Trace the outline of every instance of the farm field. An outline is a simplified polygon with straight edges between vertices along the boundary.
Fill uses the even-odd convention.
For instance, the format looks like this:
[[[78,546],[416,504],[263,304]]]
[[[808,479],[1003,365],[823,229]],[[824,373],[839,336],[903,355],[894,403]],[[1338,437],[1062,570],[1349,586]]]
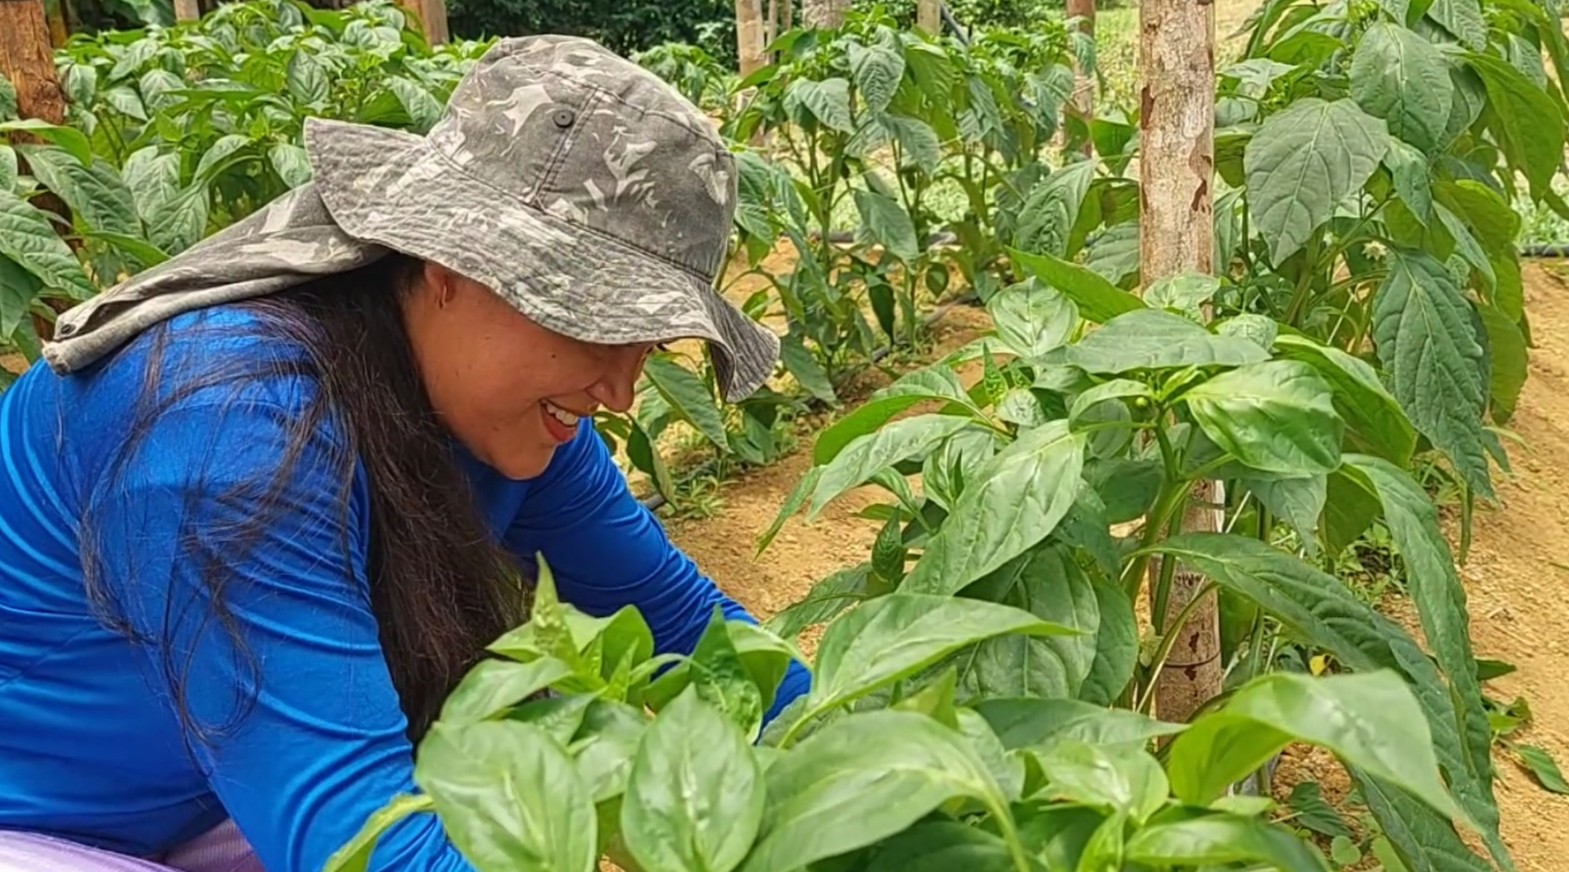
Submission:
[[[784,27],[748,77],[700,46],[667,42],[634,56],[707,112],[737,155],[739,202],[722,294],[783,337],[781,364],[764,389],[734,405],[719,402],[714,363],[696,342],[678,342],[651,358],[630,412],[596,416],[599,434],[676,544],[762,624],[713,620],[690,656],[661,655],[635,608],[592,617],[557,599],[549,564],[540,562],[530,621],[497,640],[419,742],[418,796],[396,796],[345,845],[326,872],[364,872],[386,827],[433,813],[480,872],[960,872],[1154,872],[1231,869],[1301,872],[1558,872],[1569,867],[1569,641],[1569,190],[1569,40],[1558,0],[1215,0],[1213,47],[1141,30],[1137,2],[1103,4],[1091,39],[1044,5],[1029,20],[933,37],[909,26],[908,10],[858,3],[841,25]],[[0,94],[0,391],[33,359],[57,312],[218,232],[310,178],[299,129],[314,114],[427,131],[484,41],[429,46],[399,6],[383,0],[328,11],[285,0],[244,0],[172,28],[79,35],[54,52],[67,109],[57,122],[28,119],[14,88]],[[770,722],[764,719],[792,657],[813,664],[814,688]],[[1173,0],[1146,0],[1175,33],[1195,19]],[[1213,150],[1192,144],[1197,117]]]

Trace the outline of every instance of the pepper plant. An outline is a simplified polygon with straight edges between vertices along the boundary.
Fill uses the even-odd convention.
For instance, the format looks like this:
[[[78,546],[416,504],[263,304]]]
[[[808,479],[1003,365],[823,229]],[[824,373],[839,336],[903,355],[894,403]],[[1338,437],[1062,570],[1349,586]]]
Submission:
[[[961,694],[953,667],[918,682],[918,677],[978,643],[1076,639],[1076,630],[1008,605],[935,593],[896,592],[863,603],[832,621],[817,652],[814,686],[776,721],[762,723],[788,662],[800,654],[782,638],[748,623],[725,621],[717,610],[692,655],[653,655],[654,641],[635,608],[592,617],[558,601],[543,558],[530,621],[490,646],[496,657],[478,665],[457,688],[417,750],[416,794],[394,797],[328,863],[327,872],[366,870],[381,835],[413,814],[436,814],[458,850],[481,872],[589,872],[604,855],[629,872],[792,872],[796,870],[1035,872],[1086,869],[1179,870],[1243,863],[1297,872],[1328,872],[1322,853],[1268,818],[1269,798],[1228,794],[1226,787],[1290,741],[1326,748],[1349,767],[1437,815],[1466,817],[1443,784],[1419,701],[1393,670],[1324,678],[1280,674],[1254,679],[1215,709],[1186,727],[1062,697]]]
[[[1254,313],[1336,348],[1375,362],[1416,430],[1418,456],[1436,455],[1463,489],[1468,518],[1472,499],[1494,497],[1491,467],[1508,463],[1497,429],[1508,424],[1525,378],[1530,325],[1524,308],[1518,242],[1522,222],[1510,205],[1521,200],[1569,214],[1551,182],[1564,165],[1569,49],[1557,0],[1447,0],[1431,3],[1348,2],[1325,5],[1273,0],[1256,11],[1243,58],[1219,72],[1215,146],[1216,270],[1224,280],[1210,299],[1218,315]],[[1073,294],[1094,294],[1108,281],[1124,289],[1138,286],[1136,197],[1128,209],[1106,212],[1092,195],[1077,212],[1089,244],[1086,257],[1021,241],[1018,247],[1046,257],[1049,280]],[[1107,172],[1100,184],[1137,192],[1134,180],[1121,178],[1137,151],[1136,112],[1096,120],[1096,142]]]
[[[1141,298],[1108,285],[1076,300],[1034,278],[1001,291],[987,304],[996,330],[944,361],[899,379],[818,436],[813,465],[789,498],[761,547],[798,511],[814,515],[852,488],[872,483],[890,496],[862,513],[884,524],[868,560],[823,579],[807,598],[774,618],[769,626],[787,639],[854,606],[907,595],[950,596],[1009,605],[1081,631],[1073,637],[1007,636],[967,645],[930,667],[923,681],[950,669],[960,704],[1001,696],[1060,698],[1147,712],[1177,627],[1156,623],[1142,650],[1133,605],[1153,585],[1154,615],[1162,617],[1176,564],[1183,563],[1252,611],[1229,658],[1229,690],[1212,707],[1269,673],[1258,654],[1266,626],[1324,652],[1349,673],[1394,672],[1418,700],[1448,786],[1500,865],[1510,867],[1498,830],[1487,716],[1471,648],[1464,592],[1430,498],[1406,470],[1417,430],[1374,368],[1355,356],[1256,314],[1237,314],[1206,327],[1195,302],[1215,295],[1218,279],[1186,274],[1154,285]],[[1397,623],[1379,614],[1317,563],[1324,554],[1336,554],[1374,518],[1382,518],[1410,572],[1411,592],[1431,656]],[[1425,852],[1441,850],[1489,867],[1469,853],[1450,820],[1378,776],[1353,766],[1350,772],[1401,855],[1416,869]],[[1224,507],[1226,533],[1186,533],[1180,528],[1197,481],[1221,480],[1240,500]],[[1300,536],[1302,556],[1272,547],[1265,518],[1279,518]],[[984,375],[966,390],[956,369],[978,359]],[[1049,261],[1015,252],[1018,267],[1056,273]]]

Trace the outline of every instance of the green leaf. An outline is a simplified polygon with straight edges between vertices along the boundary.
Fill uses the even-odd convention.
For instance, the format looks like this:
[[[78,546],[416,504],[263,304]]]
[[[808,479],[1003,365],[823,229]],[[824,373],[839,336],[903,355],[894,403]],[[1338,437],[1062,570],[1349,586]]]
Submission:
[[[1487,45],[1487,28],[1479,0],[1434,0],[1427,8],[1426,15],[1441,26],[1468,48],[1480,51]]]
[[[93,152],[89,139],[84,133],[72,127],[54,124],[38,119],[22,119],[0,122],[0,133],[20,132],[36,136],[62,148],[84,165],[92,162]]]
[[[813,685],[806,706],[814,715],[846,703],[928,667],[961,648],[1001,634],[1020,633],[1035,635],[1070,634],[1074,630],[1047,622],[1021,609],[984,601],[914,593],[898,592],[866,601],[831,624],[820,642]]]
[[[1169,783],[1158,762],[1141,748],[1125,746],[1106,748],[1071,739],[1061,739],[1037,757],[1048,782],[1045,793],[1047,797],[1125,814],[1140,825],[1164,805],[1168,797]]]
[[[1157,866],[1208,867],[1215,865],[1237,863],[1264,863],[1283,872],[1327,872],[1328,866],[1300,839],[1287,829],[1252,817],[1223,814],[1216,814],[1168,823],[1159,823],[1144,827],[1132,835],[1126,846],[1124,856],[1127,861]]]
[[[1471,53],[1465,59],[1485,84],[1488,98],[1487,109],[1503,150],[1513,167],[1528,178],[1533,196],[1543,196],[1552,191],[1552,180],[1563,159],[1566,131],[1563,111],[1550,97],[1504,59],[1487,54]]]
[[[1079,318],[1077,307],[1064,295],[1032,278],[999,291],[986,302],[987,313],[992,317],[998,336],[1008,349],[1026,360],[1035,360],[1066,343],[1078,326]]]
[[[1177,315],[1154,309],[1141,309],[1114,317],[1067,349],[1066,362],[1094,374],[1116,375],[1135,370],[1214,366],[1240,366],[1269,360],[1269,353],[1255,343],[1239,337],[1214,335],[1197,323]]]
[[[1248,339],[1266,350],[1272,349],[1279,334],[1279,324],[1268,316],[1252,313],[1241,313],[1214,324],[1217,333],[1224,336],[1234,336]]]
[[[439,121],[443,113],[443,107],[424,86],[408,78],[400,76],[393,76],[388,79],[388,85],[409,116],[415,130],[419,132],[427,131]]]
[[[0,144],[0,191],[14,192],[19,178],[19,165],[16,151],[9,145]]]
[[[1024,698],[996,698],[979,701],[974,707],[988,722],[1006,749],[1033,747],[1045,750],[1062,741],[1078,741],[1099,746],[1141,746],[1155,738],[1177,734],[1186,729],[1186,725],[1162,722],[1137,712],[1068,699]]]
[[[1524,336],[1519,327],[1497,308],[1489,306],[1479,306],[1478,312],[1486,329],[1488,340],[1491,409],[1492,420],[1501,425],[1507,424],[1512,417],[1520,394],[1528,376],[1529,354]]]
[[[1009,247],[1008,254],[1010,262],[1025,275],[1034,277],[1069,297],[1077,306],[1082,317],[1094,323],[1102,324],[1122,314],[1146,308],[1144,302],[1138,297],[1119,288],[1092,270],[1045,253],[1029,253]]]
[[[827,371],[797,335],[782,336],[781,345],[781,359],[787,370],[808,393],[825,403],[836,403],[838,399]]]
[[[1308,477],[1283,478],[1267,476],[1244,476],[1238,483],[1251,492],[1268,511],[1289,523],[1297,533],[1302,546],[1310,557],[1317,557],[1319,520],[1322,515],[1327,499],[1327,476],[1322,474]]]
[[[1333,388],[1335,407],[1353,434],[1386,459],[1402,465],[1408,462],[1416,446],[1416,434],[1404,410],[1384,386],[1376,371],[1363,360],[1332,346],[1321,345],[1305,337],[1287,334],[1277,338],[1276,346],[1282,357],[1311,364]]]
[[[111,107],[129,118],[139,122],[147,122],[149,118],[144,103],[136,91],[125,85],[119,85],[104,91],[102,95],[103,101]]]
[[[1369,180],[1388,150],[1390,139],[1382,122],[1364,112],[1350,98],[1330,102],[1311,96],[1270,117],[1247,144],[1244,159],[1250,213],[1255,229],[1266,239],[1273,263],[1280,264],[1303,247],[1334,214],[1336,207]]]
[[[160,154],[157,145],[145,147],[129,154],[121,171],[122,177],[132,194],[137,213],[145,223],[151,224],[153,216],[161,206],[180,194],[180,160],[177,154]]]
[[[770,618],[765,624],[767,628],[785,638],[794,638],[808,627],[828,622],[846,609],[868,598],[868,566],[862,565],[837,571],[814,585],[806,597]]]
[[[475,666],[445,701],[440,716],[442,722],[458,726],[490,719],[572,673],[572,668],[554,657],[542,657],[526,664],[505,660],[483,660]]]
[[[563,747],[539,726],[513,721],[486,721],[460,727],[436,723],[419,746],[414,777],[421,790],[432,798],[447,835],[478,872],[591,872],[597,857],[597,817],[588,789]]]
[[[819,81],[796,79],[785,90],[784,99],[787,106],[794,104],[803,107],[822,125],[846,133],[855,133],[855,125],[850,106],[849,81],[838,77]]]
[[[1084,434],[1070,432],[1067,421],[1055,421],[1026,432],[980,467],[970,478],[945,523],[927,545],[925,553],[905,581],[903,589],[920,593],[953,593],[1029,549],[1049,535],[1072,506],[1080,488],[1084,451]]]
[[[292,188],[300,186],[311,180],[313,173],[307,154],[302,147],[286,142],[274,143],[268,152],[268,158],[275,171],[287,187]]]
[[[1561,795],[1569,795],[1569,785],[1566,781],[1560,768],[1548,752],[1542,748],[1530,745],[1514,745],[1514,748],[1538,784],[1550,792]]]
[[[1221,374],[1189,390],[1183,397],[1198,424],[1215,443],[1250,468],[1285,475],[1311,475],[1330,472],[1339,465],[1343,423],[1330,398],[1331,388],[1312,366],[1298,361],[1276,360],[1244,366]]]
[[[139,236],[140,229],[131,193],[114,168],[101,158],[95,158],[90,165],[84,165],[64,150],[55,146],[24,146],[17,148],[38,181],[58,195],[72,211],[90,228],[128,236]]]
[[[1020,250],[1059,257],[1067,256],[1069,243],[1082,206],[1095,174],[1096,162],[1082,161],[1059,169],[1032,187],[1021,209],[1017,226],[1009,241]]]
[[[14,119],[18,114],[18,97],[14,86],[5,75],[0,75],[0,121]]]
[[[196,244],[205,236],[208,222],[208,193],[205,185],[193,184],[167,199],[155,203],[143,217],[150,241],[168,254],[175,255]]]
[[[1431,171],[1426,157],[1406,142],[1394,141],[1384,159],[1385,166],[1389,169],[1395,191],[1400,200],[1420,223],[1425,226],[1433,219],[1433,199],[1431,181]]]
[[[1328,749],[1344,762],[1407,789],[1442,813],[1464,817],[1443,783],[1425,717],[1405,681],[1395,671],[1379,670],[1362,674],[1319,677],[1280,672],[1254,679],[1235,693],[1219,711],[1201,717],[1172,742],[1167,763],[1174,793],[1189,804],[1205,805],[1221,795],[1229,785],[1250,774],[1290,742],[1301,742]]]
[[[642,737],[650,723],[642,710],[623,703],[594,698],[583,713],[583,719],[572,745],[578,771],[596,803],[619,797],[624,793],[634,759]]]
[[[1495,866],[1476,856],[1456,831],[1448,819],[1403,790],[1380,782],[1370,777],[1353,775],[1353,783],[1395,849],[1397,856],[1402,862],[1398,865],[1386,865],[1385,872],[1493,872]]]
[[[1427,643],[1448,679],[1470,768],[1484,784],[1492,784],[1491,737],[1472,646],[1465,590],[1439,522],[1437,509],[1417,482],[1401,468],[1379,458],[1350,454],[1345,461],[1368,480],[1383,505],[1385,519],[1397,550],[1407,567],[1407,586],[1414,601]]]
[[[951,415],[925,414],[894,421],[871,433],[857,438],[822,469],[808,512],[809,519],[814,519],[827,504],[847,491],[868,481],[878,472],[908,459],[923,459],[943,441],[959,431],[972,426],[971,419]]]
[[[1323,797],[1320,785],[1313,781],[1301,781],[1294,786],[1287,803],[1295,815],[1294,821],[1307,829],[1327,836],[1352,836],[1352,832],[1341,816]]]
[[[894,141],[902,150],[901,159],[905,165],[914,165],[930,175],[936,173],[940,167],[943,159],[942,146],[937,134],[929,124],[919,119],[888,115],[880,117],[879,122],[888,130]]]
[[[749,739],[754,738],[761,724],[764,709],[761,692],[744,665],[728,628],[722,609],[715,604],[710,620],[688,663],[692,685],[705,703],[718,709],[742,730]]]
[[[88,299],[96,290],[72,251],[55,231],[48,218],[37,208],[8,191],[0,191],[0,253],[42,280],[45,287],[63,291],[76,299]]]
[[[1387,121],[1389,133],[1422,151],[1431,153],[1443,143],[1453,98],[1453,85],[1446,60],[1438,48],[1414,32],[1395,24],[1380,21],[1369,28],[1357,45],[1350,68],[1350,93],[1366,113]]]
[[[771,765],[766,774],[768,799],[760,837],[741,872],[793,872],[823,858],[841,855],[901,833],[950,798],[967,797],[981,800],[997,811],[1006,808],[1002,793],[986,766],[958,733],[921,714],[890,709],[844,717],[810,736]]]
[[[325,864],[322,872],[366,872],[379,839],[392,826],[413,814],[429,812],[434,808],[434,801],[428,796],[401,794],[371,816],[351,840],[336,851]]]
[[[731,721],[689,689],[663,710],[643,735],[629,776],[620,819],[627,848],[645,872],[688,872],[694,870],[729,872],[744,860],[761,825],[765,801],[764,775],[748,741]]]
[[[644,371],[659,393],[669,404],[676,415],[696,429],[719,449],[728,450],[729,442],[721,413],[708,389],[696,374],[678,364],[669,355],[655,355],[646,362]]]
[[[939,820],[918,824],[882,842],[864,872],[1016,872],[1006,841],[978,827],[949,820]]]
[[[911,217],[897,201],[884,195],[868,190],[856,189],[852,195],[861,219],[861,230],[873,243],[880,244],[906,264],[913,262],[920,253],[919,243]]]
[[[1220,289],[1220,280],[1212,276],[1187,273],[1161,279],[1146,289],[1144,299],[1146,304],[1152,308],[1173,310],[1192,320],[1203,321],[1203,304],[1209,302]]]
[[[1357,598],[1343,583],[1255,539],[1229,535],[1196,533],[1178,535],[1161,544],[1159,550],[1193,566],[1196,571],[1258,604],[1303,643],[1331,653],[1342,665],[1359,672],[1398,667],[1409,679],[1408,688],[1417,695],[1432,736],[1432,745],[1454,794],[1478,824],[1495,857],[1508,857],[1498,833],[1498,811],[1490,790],[1474,773],[1458,729],[1459,719],[1451,695],[1432,660],[1401,627]],[[1379,799],[1381,824],[1404,852],[1414,844],[1460,844],[1459,855],[1467,853],[1448,819],[1423,802],[1404,801],[1405,792],[1394,788]],[[1336,492],[1337,480],[1355,481],[1338,473],[1331,477],[1330,511],[1361,487]],[[1399,837],[1396,828],[1407,828],[1412,838]],[[1475,865],[1451,865],[1447,869],[1476,869]],[[1375,778],[1363,783],[1376,787]]]
[[[201,157],[197,165],[194,176],[198,183],[214,179],[232,164],[234,156],[252,144],[252,140],[247,136],[240,134],[227,134],[216,140]]]
[[[1425,252],[1394,251],[1389,254],[1390,273],[1373,300],[1373,337],[1391,389],[1417,429],[1450,458],[1470,486],[1483,498],[1493,497],[1481,421],[1487,390],[1483,377],[1485,357],[1474,331],[1468,303],[1455,279],[1444,266]]]
[[[902,55],[882,44],[864,46],[855,42],[848,42],[846,48],[851,73],[861,98],[872,112],[880,113],[888,107],[898,89],[904,74],[905,63]]]
[[[289,91],[298,100],[309,107],[324,103],[330,91],[330,81],[326,70],[321,62],[317,60],[309,50],[296,50],[290,57],[286,69],[286,79]]]
[[[984,699],[1007,697],[1077,698],[1094,671],[1098,660],[1105,658],[1106,681],[1126,685],[1137,658],[1136,629],[1129,610],[1103,614],[1097,583],[1078,565],[1068,547],[1054,545],[1029,552],[974,585],[977,598],[1017,607],[1044,620],[1076,631],[1076,635],[1038,637],[1013,635],[989,639],[958,655],[963,686],[969,698]]]
[[[956,404],[978,418],[984,417],[952,370],[939,366],[932,366],[907,374],[888,386],[874,393],[867,401],[820,434],[814,445],[813,462],[819,466],[829,463],[855,439],[875,430],[897,415],[922,402],[936,401]]]
[[[30,306],[44,285],[39,278],[8,257],[0,256],[0,340],[9,340],[23,323],[29,312]]]

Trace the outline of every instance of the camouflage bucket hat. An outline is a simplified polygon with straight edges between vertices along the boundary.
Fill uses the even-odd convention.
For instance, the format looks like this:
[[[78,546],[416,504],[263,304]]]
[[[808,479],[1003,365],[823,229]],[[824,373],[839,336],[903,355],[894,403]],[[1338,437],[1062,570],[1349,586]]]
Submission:
[[[190,308],[270,293],[318,275],[357,267],[392,249],[434,262],[487,285],[530,319],[562,335],[602,345],[698,338],[711,344],[721,388],[731,401],[750,395],[770,376],[779,352],[779,338],[726,301],[716,290],[728,249],[738,181],[735,160],[708,118],[657,76],[587,39],[557,35],[503,39],[483,55],[455,89],[441,120],[424,136],[366,125],[314,118],[307,120],[305,146],[314,174],[313,181],[199,245],[62,316],[46,358],[60,372],[79,368],[148,323]]]

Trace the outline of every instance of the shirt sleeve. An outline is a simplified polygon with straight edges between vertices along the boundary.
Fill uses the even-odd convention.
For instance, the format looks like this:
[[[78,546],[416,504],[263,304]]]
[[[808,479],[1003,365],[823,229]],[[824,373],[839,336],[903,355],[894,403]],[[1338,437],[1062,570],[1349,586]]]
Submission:
[[[243,559],[225,564],[233,537],[265,508],[257,492],[240,488],[278,473],[296,414],[279,403],[250,401],[188,404],[161,415],[120,474],[91,491],[86,523],[96,530],[106,586],[136,630],[150,640],[144,646],[156,693],[179,687],[195,724],[220,731],[189,743],[208,785],[271,872],[317,872],[378,808],[400,793],[414,793],[412,745],[405,736],[406,722],[382,652],[367,585],[368,492],[362,476],[347,487],[333,462],[339,451],[333,433],[319,430],[300,448],[293,474],[284,482],[276,517],[251,540]],[[473,872],[431,814],[408,817],[384,836],[370,866],[377,872]],[[203,578],[203,568],[221,566],[222,597],[232,619],[227,628],[212,618],[213,592]],[[231,644],[231,629],[244,645]]]
[[[576,438],[559,448],[547,470],[535,481],[506,537],[509,548],[528,565],[542,552],[554,573],[560,599],[589,614],[604,617],[629,604],[637,607],[653,632],[657,651],[687,654],[694,650],[717,603],[729,619],[757,623],[745,609],[699,572],[693,561],[670,541],[658,519],[631,493],[625,478],[589,420],[583,420]],[[765,718],[771,719],[810,687],[810,676],[803,664],[793,661]]]

